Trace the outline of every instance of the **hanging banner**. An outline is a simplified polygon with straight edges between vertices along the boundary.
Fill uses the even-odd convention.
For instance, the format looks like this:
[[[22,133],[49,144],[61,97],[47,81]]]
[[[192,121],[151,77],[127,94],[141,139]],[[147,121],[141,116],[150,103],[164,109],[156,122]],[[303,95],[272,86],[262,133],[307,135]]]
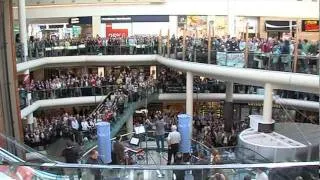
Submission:
[[[317,20],[302,20],[302,31],[307,32],[318,32],[319,30],[319,21]]]

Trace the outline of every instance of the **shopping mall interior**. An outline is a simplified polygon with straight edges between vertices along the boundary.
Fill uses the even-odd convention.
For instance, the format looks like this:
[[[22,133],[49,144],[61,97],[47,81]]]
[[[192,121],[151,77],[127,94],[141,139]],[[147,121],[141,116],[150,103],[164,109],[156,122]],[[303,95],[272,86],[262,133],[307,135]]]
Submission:
[[[319,0],[126,0],[0,0],[0,178],[4,180],[52,180],[56,179],[87,180],[149,180],[153,179],[174,180],[186,179],[209,180],[319,180],[319,146],[320,138],[319,115],[319,61],[320,55]]]

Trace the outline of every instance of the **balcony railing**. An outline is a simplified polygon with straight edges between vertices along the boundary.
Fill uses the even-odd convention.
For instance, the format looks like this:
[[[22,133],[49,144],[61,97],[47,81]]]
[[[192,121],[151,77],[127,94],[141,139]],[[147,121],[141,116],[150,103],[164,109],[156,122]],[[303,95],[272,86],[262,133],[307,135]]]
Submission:
[[[243,51],[226,51],[214,49],[210,49],[210,58],[207,48],[196,46],[192,46],[184,51],[182,47],[177,45],[168,49],[166,45],[158,46],[150,44],[128,45],[108,45],[104,46],[79,44],[81,45],[67,46],[60,46],[37,48],[29,48],[29,53],[28,60],[36,59],[44,57],[67,56],[90,55],[134,55],[153,54],[157,54],[175,59],[201,63],[214,64],[224,66],[243,68],[263,69],[266,70],[292,72],[314,74],[318,74],[319,68],[319,57],[314,55],[298,55],[295,69],[294,55],[287,54],[265,53],[257,51],[248,51],[248,54]],[[22,62],[22,54],[17,53],[18,62]],[[21,52],[19,47],[16,52]]]

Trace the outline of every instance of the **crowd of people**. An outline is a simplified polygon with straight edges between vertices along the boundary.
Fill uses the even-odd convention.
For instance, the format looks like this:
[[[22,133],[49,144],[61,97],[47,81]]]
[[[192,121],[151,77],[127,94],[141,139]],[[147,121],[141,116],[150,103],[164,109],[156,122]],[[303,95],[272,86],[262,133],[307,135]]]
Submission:
[[[280,71],[292,71],[292,64],[295,48],[295,44],[297,43],[299,59],[299,67],[298,72],[310,73],[314,71],[310,68],[316,64],[315,58],[311,58],[319,55],[318,50],[320,46],[319,42],[307,40],[297,40],[289,38],[287,39],[280,39],[272,37],[264,38],[253,37],[248,39],[247,42],[242,38],[230,37],[229,35],[220,37],[216,36],[211,38],[211,60],[213,64],[219,63],[217,56],[218,52],[237,53],[242,53],[248,48],[248,67],[253,68],[259,68],[255,58],[261,60],[264,65],[259,67],[268,68]],[[67,55],[94,54],[112,55],[143,54],[158,54],[159,49],[157,45],[160,45],[160,50],[162,54],[167,54],[167,42],[168,38],[164,36],[160,38],[153,35],[135,35],[127,37],[118,37],[112,36],[105,38],[98,35],[96,37],[60,39],[56,37],[49,39],[38,39],[30,38],[29,43],[29,56],[33,57]],[[197,38],[194,36],[186,36],[186,49],[185,60],[201,62],[207,62],[209,37],[203,37]],[[183,37],[176,37],[173,35],[169,40],[170,48],[170,52],[175,58],[182,59],[183,45]],[[18,42],[18,57],[20,57],[21,48]]]
[[[31,147],[35,148],[39,148],[41,147],[45,149],[49,144],[53,143],[60,138],[64,138],[73,139],[74,135],[75,129],[81,130],[85,130],[89,131],[94,130],[95,124],[92,120],[85,121],[91,112],[92,108],[82,108],[78,110],[74,107],[72,112],[68,112],[64,111],[59,113],[60,112],[55,112],[55,114],[42,114],[37,117],[33,118],[34,123],[28,126],[24,129],[24,142]],[[91,133],[94,134],[94,132]]]
[[[50,38],[45,38],[41,39],[32,37],[31,36],[28,42],[28,56],[31,58],[47,57],[54,56],[70,55],[93,54],[115,55],[138,54],[154,54],[158,52],[158,37],[153,35],[135,35],[127,37],[110,36],[106,38],[98,35],[96,37],[59,39],[58,37],[54,36]],[[17,42],[17,57],[22,57],[21,44]]]
[[[109,75],[103,77],[95,75],[89,75],[87,79],[86,76],[81,78],[85,82],[79,83],[85,87],[101,87],[101,83],[95,83],[98,82],[104,82],[109,85],[118,85],[101,95],[106,95],[110,92],[112,92],[100,105],[90,112],[87,111],[80,114],[76,112],[72,114],[65,113],[57,117],[56,116],[46,117],[43,119],[38,119],[39,123],[36,124],[35,128],[27,128],[25,138],[27,144],[34,146],[41,146],[50,143],[52,138],[48,138],[52,136],[56,137],[59,136],[68,137],[83,145],[83,138],[91,139],[94,138],[95,132],[95,122],[100,121],[115,122],[118,114],[122,114],[128,103],[137,101],[142,98],[155,91],[156,87],[156,81],[151,77],[144,73],[135,71],[128,69],[126,69],[118,74],[112,73]],[[57,77],[53,80],[50,80],[54,86],[43,87],[52,90],[51,88],[55,88],[55,95],[59,96],[63,91],[61,84],[71,84],[67,87],[73,87],[73,84],[78,83],[76,79],[81,79],[69,74],[68,76],[62,76],[62,78]],[[31,91],[35,92],[39,95],[41,93],[38,88],[40,83],[31,83]],[[75,91],[74,89],[70,88],[66,92]],[[61,93],[56,93],[58,89]],[[47,139],[42,141],[40,138]],[[67,93],[65,97],[69,97]],[[57,125],[60,128],[56,128]],[[34,137],[37,140],[33,140]]]

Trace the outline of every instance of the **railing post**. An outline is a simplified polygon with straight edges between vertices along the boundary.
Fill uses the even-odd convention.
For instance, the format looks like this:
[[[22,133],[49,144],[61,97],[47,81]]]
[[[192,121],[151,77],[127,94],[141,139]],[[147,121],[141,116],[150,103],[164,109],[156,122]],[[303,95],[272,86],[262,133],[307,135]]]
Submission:
[[[249,25],[247,21],[246,26],[246,30],[245,43],[246,41],[245,46],[245,68],[249,67],[248,66],[248,44],[249,46],[248,39],[248,27]]]
[[[185,61],[186,47],[186,29],[187,27],[185,23],[183,31],[183,45],[182,43],[183,47],[182,56],[182,60]]]
[[[295,48],[294,53],[294,57],[293,68],[293,72],[296,72],[297,70],[298,53],[298,41],[300,34],[300,22],[298,19],[296,22],[296,40],[294,50]]]
[[[211,62],[211,43],[212,45],[211,40],[211,22],[209,23],[208,36],[208,64],[212,63]]]
[[[198,35],[198,31],[196,27],[196,32],[194,42],[194,62],[197,62],[197,45]]]
[[[167,36],[167,57],[170,58],[170,29],[168,29]]]
[[[161,55],[162,39],[162,31],[160,28],[160,32],[158,38],[158,54]]]

